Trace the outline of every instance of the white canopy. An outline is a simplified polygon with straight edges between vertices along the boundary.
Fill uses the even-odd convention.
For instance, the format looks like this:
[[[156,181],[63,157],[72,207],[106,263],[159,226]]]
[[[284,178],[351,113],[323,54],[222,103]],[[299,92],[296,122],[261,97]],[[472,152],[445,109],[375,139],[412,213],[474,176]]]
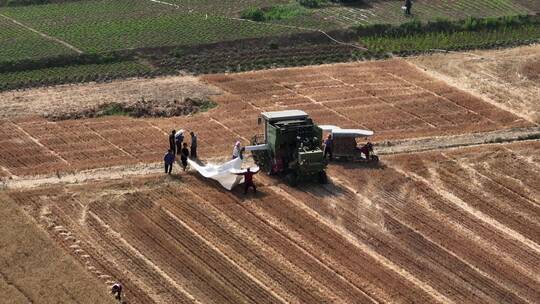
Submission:
[[[335,137],[349,137],[353,136],[358,137],[364,137],[371,136],[375,133],[373,131],[360,129],[333,129],[332,132],[332,136]]]
[[[330,132],[334,130],[335,129],[340,129],[340,127],[333,125],[318,125],[322,130],[326,132]]]

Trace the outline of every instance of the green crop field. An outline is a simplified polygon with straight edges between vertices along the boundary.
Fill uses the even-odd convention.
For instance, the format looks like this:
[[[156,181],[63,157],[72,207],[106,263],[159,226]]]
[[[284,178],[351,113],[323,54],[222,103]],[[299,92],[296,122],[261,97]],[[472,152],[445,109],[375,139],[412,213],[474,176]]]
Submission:
[[[70,66],[47,68],[4,73],[0,73],[0,90],[13,89],[17,89],[31,84],[35,86],[67,83],[74,82],[83,82],[117,78],[122,77],[122,78],[139,75],[150,72],[150,68],[137,62],[131,61],[126,61],[122,62],[118,62],[102,64],[70,65]]]
[[[145,0],[117,0],[113,1],[95,1],[25,7],[7,8],[1,11],[6,15],[42,32],[67,42],[86,52],[98,52],[125,49],[156,47],[176,45],[193,45],[240,39],[284,34],[299,31],[289,28],[236,20],[217,15],[194,12],[190,13],[183,10]]]
[[[472,16],[475,17],[496,17],[510,15],[522,15],[534,13],[531,9],[519,1],[505,0],[418,0],[414,2],[412,11],[413,17],[419,20],[424,21],[434,20],[439,18],[454,19],[461,19]],[[365,25],[370,24],[382,23],[397,24],[405,22],[411,18],[406,16],[402,9],[403,1],[368,1],[369,4],[358,6],[351,6],[331,5],[317,10],[315,14],[321,18],[332,21],[342,26],[348,26],[361,24]]]
[[[443,32],[434,32],[428,33],[412,34],[400,37],[384,36],[365,37],[360,39],[361,43],[370,49],[374,51],[399,53],[412,51],[417,52],[421,52],[436,49],[440,49],[451,50],[467,48],[482,48],[490,46],[509,45],[516,41],[523,40],[540,40],[540,27],[537,25],[528,25],[517,28],[506,28],[494,30],[473,31]]]
[[[9,66],[8,70],[0,71],[0,79],[4,84],[0,90],[43,80],[47,83],[59,83],[89,79],[101,79],[100,74],[106,77],[121,77],[152,73],[173,73],[183,68],[178,62],[198,62],[181,58],[185,55],[197,57],[198,46],[221,42],[231,42],[249,38],[257,38],[257,48],[234,43],[233,53],[246,48],[255,53],[249,58],[257,58],[257,51],[264,53],[267,48],[301,48],[305,58],[322,45],[331,42],[317,30],[334,30],[347,34],[342,37],[358,43],[358,36],[352,37],[359,26],[378,24],[389,24],[398,25],[414,19],[423,22],[439,19],[458,20],[468,17],[491,17],[537,14],[540,0],[416,0],[413,9],[413,18],[405,17],[401,8],[403,1],[367,0],[363,4],[349,5],[328,2],[319,8],[312,9],[299,7],[295,0],[159,0],[164,3],[148,0],[57,0],[50,4],[18,6],[0,6],[0,68]],[[443,48],[474,47],[514,41],[521,43],[530,39],[537,39],[537,31],[533,28],[522,28],[514,32],[494,30],[484,37],[477,33],[454,33],[450,36],[434,33],[412,37],[365,37],[359,41],[376,51],[401,52],[411,50],[413,44],[418,44],[415,51]],[[86,54],[99,54],[122,51],[129,54],[129,60],[105,62],[77,61],[78,55],[60,42],[70,45]],[[260,22],[239,19],[247,9],[261,10],[272,17]],[[266,39],[305,32],[318,34],[300,39]],[[262,56],[267,65],[275,64],[276,59]],[[222,44],[215,52],[220,54],[225,50]],[[355,56],[344,55],[339,58],[354,58]],[[482,37],[479,43],[468,43]],[[314,45],[310,51],[304,44]],[[228,63],[219,68],[229,69]],[[270,14],[278,12],[283,18]],[[251,66],[248,61],[241,66]],[[40,68],[31,67],[35,62]],[[192,70],[202,70],[196,66]],[[121,72],[115,74],[115,68]],[[279,46],[275,41],[281,41]]]
[[[400,1],[370,1],[368,5],[358,6],[348,6],[329,4],[317,9],[308,9],[306,14],[284,20],[269,21],[280,25],[274,25],[242,21],[234,19],[243,10],[249,7],[264,7],[291,2],[286,0],[263,1],[231,0],[216,1],[210,0],[168,0],[179,8],[146,0],[102,0],[100,1],[81,1],[55,4],[0,8],[0,14],[10,17],[41,32],[66,42],[85,52],[99,52],[116,50],[171,46],[188,46],[240,39],[284,35],[306,30],[280,26],[285,25],[325,30],[342,28],[360,24],[385,23],[400,23],[411,19],[403,17]],[[417,0],[413,9],[416,18],[420,20],[428,20],[444,17],[451,19],[458,19],[467,16],[493,16],[527,14],[532,12],[517,1],[505,0],[439,0],[435,1]],[[0,33],[3,44],[0,54],[0,61],[60,54],[71,52],[60,44],[48,42],[38,35],[0,19],[1,24],[7,29]]]
[[[27,58],[36,58],[74,53],[72,50],[58,43],[50,41],[42,37],[38,34],[30,31],[23,27],[12,22],[4,17],[0,16],[0,61],[12,61]]]

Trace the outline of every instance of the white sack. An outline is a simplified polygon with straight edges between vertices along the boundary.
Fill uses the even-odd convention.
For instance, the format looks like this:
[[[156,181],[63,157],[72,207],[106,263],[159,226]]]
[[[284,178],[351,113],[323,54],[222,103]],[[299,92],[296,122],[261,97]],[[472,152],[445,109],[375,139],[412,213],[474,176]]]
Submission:
[[[236,175],[232,172],[242,172],[241,168],[242,164],[242,159],[237,158],[220,165],[212,164],[208,164],[205,166],[201,166],[196,162],[188,158],[188,162],[191,168],[193,168],[199,172],[204,177],[213,179],[219,182],[225,189],[230,190],[237,185],[244,181],[244,177],[241,175]]]

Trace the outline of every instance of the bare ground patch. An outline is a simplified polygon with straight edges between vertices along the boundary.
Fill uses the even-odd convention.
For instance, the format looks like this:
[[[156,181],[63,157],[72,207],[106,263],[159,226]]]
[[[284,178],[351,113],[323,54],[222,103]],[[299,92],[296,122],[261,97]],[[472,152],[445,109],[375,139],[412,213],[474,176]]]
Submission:
[[[439,54],[410,58],[409,61],[423,69],[430,74],[464,90],[480,96],[485,100],[534,123],[540,123],[540,103],[537,102],[540,95],[540,87],[538,80],[540,62],[540,45],[529,46],[510,49],[493,51],[478,51],[463,53]]]
[[[0,118],[19,118],[27,116],[40,116],[54,119],[76,117],[83,117],[99,111],[101,107],[112,104],[117,104],[122,106],[140,108],[146,103],[151,103],[151,108],[156,109],[155,113],[146,106],[148,116],[154,114],[178,113],[184,111],[176,109],[186,100],[208,100],[211,95],[219,94],[221,90],[207,84],[200,82],[198,78],[189,76],[177,76],[152,79],[134,79],[118,81],[107,83],[91,83],[75,85],[67,85],[19,91],[11,91],[0,93],[0,99],[2,103],[0,110]]]

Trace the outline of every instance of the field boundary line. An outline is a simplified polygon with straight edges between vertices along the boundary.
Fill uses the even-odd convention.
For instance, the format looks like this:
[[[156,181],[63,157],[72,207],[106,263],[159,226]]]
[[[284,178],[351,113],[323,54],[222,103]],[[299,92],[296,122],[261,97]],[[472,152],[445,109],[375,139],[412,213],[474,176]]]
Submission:
[[[483,212],[471,206],[466,202],[437,184],[415,174],[409,174],[398,168],[393,168],[399,173],[412,179],[426,184],[434,190],[445,199],[452,203],[456,206],[480,221],[487,224],[497,230],[508,236],[508,237],[517,241],[527,246],[535,252],[540,253],[540,245],[524,236],[520,233],[504,225],[495,219]],[[447,156],[445,153],[440,153],[448,159],[453,160],[452,158]]]
[[[196,237],[197,237],[207,246],[223,257],[226,261],[235,266],[240,272],[244,274],[263,289],[283,303],[288,303],[283,298],[272,290],[249,272],[242,267],[227,255],[221,251],[209,241],[192,228],[182,220],[175,215],[165,207],[162,207],[164,212],[174,220],[182,225]],[[239,289],[239,291],[247,297],[251,299],[249,295],[242,293],[242,290],[238,287],[237,287],[232,283],[230,284],[234,286]],[[223,278],[228,281],[226,277]],[[255,298],[251,300],[256,300]],[[223,274],[220,275],[223,276]]]
[[[222,123],[218,120],[213,117],[210,117],[210,121],[212,121],[216,123],[227,130],[228,131],[234,134],[240,138],[245,140],[249,142],[251,141],[244,137],[242,135],[228,127]]]
[[[307,99],[311,101],[311,103],[320,105],[336,115],[354,124],[359,125],[365,128],[362,124],[333,109],[325,104],[325,103],[317,101],[317,100],[307,95],[299,93],[292,89],[291,89],[284,85],[280,83],[274,82],[278,85],[282,87],[296,95]],[[333,79],[333,77],[328,75],[325,75],[331,79]]]
[[[412,85],[418,89],[420,89],[429,93],[435,96],[443,99],[453,104],[459,108],[461,108],[469,112],[473,113],[477,115],[498,126],[502,126],[502,124],[491,119],[471,109],[457,103],[447,97],[430,90],[424,88],[414,83],[407,80],[400,76],[394,74],[388,73],[386,74],[391,75],[396,78],[406,83],[408,83]],[[456,87],[459,91],[459,88],[445,82],[445,84],[452,88],[456,89]],[[418,71],[419,70],[415,65],[414,69],[415,67]],[[482,97],[482,102],[485,102]],[[502,108],[496,107],[497,109],[501,109]],[[506,112],[509,112],[515,115],[515,114],[509,111]]]
[[[62,45],[74,51],[79,54],[83,54],[84,52],[83,51],[68,43],[67,42],[55,37],[46,34],[37,30],[18,21],[5,15],[0,13],[0,16],[22,27],[39,35],[48,40],[53,41]]]
[[[479,133],[466,134],[446,136],[416,138],[401,140],[380,142],[376,147],[378,153],[382,155],[425,152],[428,151],[449,149],[472,146],[491,145],[518,142],[537,141],[540,136],[540,127],[530,127],[532,128],[509,129],[505,129]]]
[[[297,275],[305,280],[309,280],[310,277],[305,270],[295,264],[288,259],[263,238],[258,237],[253,238],[253,232],[247,227],[240,224],[238,220],[223,212],[196,193],[187,187],[184,191],[188,192],[199,200],[198,204],[202,206],[206,209],[212,210],[212,215],[204,214],[203,215],[202,210],[195,211],[209,219],[216,217],[221,221],[225,222],[236,229],[234,238],[242,238],[246,240],[245,242],[256,247],[257,248],[248,250],[255,255],[265,256],[270,253],[257,253],[257,249],[268,247],[268,251],[272,252],[271,256],[276,256],[279,261],[278,263],[290,270],[294,268]],[[271,268],[279,272],[278,267],[273,266],[268,262],[264,262]],[[270,276],[266,275],[273,282],[279,285],[279,282]],[[315,279],[317,288],[321,288],[322,283]],[[290,295],[290,293],[283,288],[279,287],[283,293]],[[303,286],[298,287],[307,293],[307,289]],[[305,252],[301,248],[297,246],[299,251]],[[294,247],[294,242],[290,244]],[[354,288],[357,288],[353,285],[350,285]],[[331,294],[333,292],[327,291]]]
[[[352,47],[360,50],[367,51],[368,49],[364,47],[360,46],[356,44],[343,42],[338,40],[330,35],[326,32],[320,29],[312,28],[301,27],[297,26],[273,23],[255,21],[247,19],[233,17],[223,16],[219,16],[219,17],[231,20],[265,25],[268,26],[275,26],[284,28],[297,29],[305,31],[317,32],[321,33],[328,38],[334,42],[338,44]],[[148,0],[152,2],[170,6],[175,7],[177,10],[181,7],[177,5],[172,3],[156,0]],[[208,16],[208,14],[205,15]],[[190,13],[192,12],[187,12]]]
[[[389,213],[388,210],[380,210],[385,214],[405,227],[416,233],[421,236],[426,240],[442,251],[448,254],[461,262],[480,274],[483,277],[500,287],[507,292],[512,293],[526,302],[521,296],[506,288],[506,286],[495,280],[487,273],[482,270],[473,264],[470,263],[456,254],[448,248],[446,248],[438,242],[433,240],[427,235],[411,226],[400,218],[394,214]],[[347,182],[338,177],[339,178],[332,177],[332,181],[342,186],[347,190],[353,195],[359,197],[362,201],[366,201],[376,205],[373,201],[366,196],[355,189]],[[475,286],[472,282],[470,286]],[[446,267],[441,265],[444,269]],[[460,277],[459,275],[456,276]]]
[[[33,301],[31,297],[24,291],[23,291],[19,285],[9,279],[7,275],[5,274],[0,270],[0,279],[1,279],[8,285],[12,287],[28,301],[28,303],[33,303]]]
[[[197,303],[201,303],[192,295],[186,291],[184,287],[180,285],[164,271],[160,268],[123,238],[120,233],[111,228],[111,227],[92,211],[88,211],[88,214],[96,220],[102,227],[106,229],[108,233],[115,237],[131,252],[147,264],[147,266],[154,270],[161,276],[169,283],[179,291],[194,302]]]
[[[27,136],[31,139],[30,140],[37,144],[39,146],[45,149],[51,153],[53,155],[59,159],[66,164],[70,165],[70,163],[65,159],[61,156],[55,151],[44,145],[37,139],[34,137],[20,126],[17,124],[13,122],[9,122],[12,124]]]
[[[540,207],[540,203],[532,198],[532,199],[510,188],[498,181],[482,173],[470,165],[462,161],[461,162],[457,159],[449,156],[445,153],[441,152],[441,154],[449,160],[452,160],[456,165],[460,166],[464,169],[469,172],[477,175],[495,184],[511,193],[513,193],[534,206],[535,207]],[[508,152],[514,154],[516,154],[505,147],[501,147]],[[456,175],[451,173],[449,174]]]
[[[133,155],[128,152],[119,146],[113,143],[109,140],[104,137],[98,132],[92,128],[90,124],[83,124],[86,128],[103,140],[117,149],[121,151],[121,152],[134,159],[137,160],[137,158]]]
[[[7,178],[9,178],[11,176],[15,176],[9,169],[1,165],[0,166],[0,170],[3,171],[8,174]],[[0,178],[0,182],[2,180],[1,176]]]
[[[480,99],[484,102],[490,104],[498,109],[508,112],[536,126],[540,126],[540,123],[536,122],[529,117],[525,114],[519,112],[512,108],[500,103],[495,101],[491,98],[485,94],[480,92],[469,84],[460,84],[454,79],[440,72],[430,68],[425,67],[418,63],[414,63],[407,60],[404,61],[406,62],[432,78],[445,82],[446,84],[458,89]],[[482,56],[478,55],[468,52],[461,53],[457,52],[458,54],[462,54],[471,55],[477,59],[480,58],[487,58],[491,60],[499,60],[495,57],[486,56]],[[493,80],[497,81],[499,79],[494,76]],[[535,55],[529,55],[527,56],[523,56],[528,58]],[[495,88],[492,84],[490,87]],[[455,61],[455,58],[450,60]],[[420,58],[418,56],[414,58]],[[490,76],[488,73],[486,76]],[[478,67],[479,69],[482,67]]]
[[[367,245],[360,242],[346,230],[333,224],[325,218],[321,216],[291,194],[279,186],[270,186],[268,187],[277,194],[281,194],[285,198],[296,205],[299,209],[304,211],[310,216],[316,219],[331,230],[342,236],[355,247],[361,250],[368,255],[391,271],[395,272],[397,274],[421,289],[431,296],[435,300],[442,303],[456,303],[439,292],[426,282],[424,282],[417,278],[408,271],[393,262],[384,256],[373,250]]]
[[[260,211],[249,209],[242,205],[242,203],[236,199],[233,200],[238,204],[248,213],[249,213],[267,226],[277,234],[281,235],[283,238],[288,240],[292,245],[297,247],[301,251],[315,260],[319,265],[335,274],[345,282],[362,293],[374,303],[380,303],[361,288],[355,284],[351,282],[332,266],[325,263],[322,258],[320,258],[312,254],[311,251],[301,244],[294,240],[294,238],[279,228],[265,217],[261,216]],[[273,192],[278,193],[271,188],[274,186],[268,186]]]
[[[163,1],[155,0],[149,0],[149,1],[157,3],[171,6],[177,8],[175,9],[179,9],[180,7],[180,6],[175,4]]]

